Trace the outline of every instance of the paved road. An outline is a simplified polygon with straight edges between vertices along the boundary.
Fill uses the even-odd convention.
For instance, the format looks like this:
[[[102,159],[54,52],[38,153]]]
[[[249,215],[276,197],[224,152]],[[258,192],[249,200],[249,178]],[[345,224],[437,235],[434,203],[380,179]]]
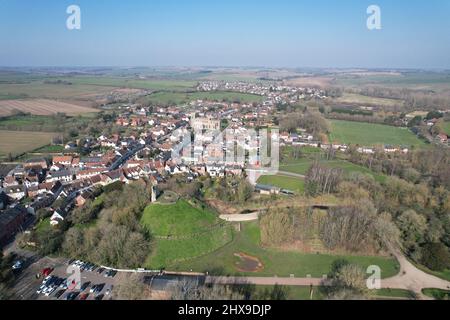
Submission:
[[[400,273],[396,276],[382,280],[382,284],[383,288],[396,288],[409,290],[415,292],[420,299],[427,299],[429,298],[422,294],[422,290],[428,288],[434,288],[446,290],[450,290],[450,282],[426,273],[416,267],[397,249],[391,249],[391,252],[394,254],[400,265]]]
[[[224,215],[220,215],[219,218],[228,222],[238,222],[253,221],[258,220],[259,211],[257,212],[256,212],[248,214],[234,214]]]
[[[242,284],[265,285],[273,285],[298,286],[308,286],[312,285],[314,286],[325,285],[329,284],[326,281],[322,284],[323,278],[303,278],[269,277],[231,277],[211,276],[207,276],[204,283],[213,284],[223,284],[227,285],[234,284],[244,285]]]

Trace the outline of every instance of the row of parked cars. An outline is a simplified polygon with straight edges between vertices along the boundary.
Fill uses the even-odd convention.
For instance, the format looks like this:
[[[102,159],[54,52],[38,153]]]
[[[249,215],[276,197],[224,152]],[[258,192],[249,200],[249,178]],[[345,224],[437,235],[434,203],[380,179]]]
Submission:
[[[79,268],[83,273],[83,271],[92,272],[97,272],[98,274],[102,274],[106,269],[102,267],[100,267],[92,263],[86,262],[84,262],[80,260],[69,260],[68,264]],[[112,269],[108,269],[104,274],[105,277],[109,277],[113,278],[117,275],[117,271]]]

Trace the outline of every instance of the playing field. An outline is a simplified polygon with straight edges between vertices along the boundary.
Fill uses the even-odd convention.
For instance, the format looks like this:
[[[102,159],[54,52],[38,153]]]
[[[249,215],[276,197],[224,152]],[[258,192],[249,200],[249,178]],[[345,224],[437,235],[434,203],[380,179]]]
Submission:
[[[42,147],[51,143],[51,140],[57,133],[37,132],[13,131],[0,130],[0,156],[6,156],[10,153],[15,156]]]
[[[77,115],[81,114],[86,113],[98,112],[99,110],[82,106],[52,100],[40,99],[34,99],[32,100],[8,100],[0,101],[0,116],[6,116],[11,115],[14,110],[18,110],[26,113],[30,113],[34,115],[50,115],[58,113],[65,113],[68,115]]]
[[[184,200],[180,200],[173,204],[155,204],[148,206],[145,210],[140,223],[150,232],[153,238],[152,245],[153,249],[146,262],[146,267],[153,269],[163,268],[170,264],[210,253],[231,241],[231,228],[222,221],[213,213],[209,211],[194,207]]]
[[[365,146],[387,145],[402,146],[414,146],[416,147],[423,146],[425,143],[419,139],[411,132],[407,129],[384,125],[358,122],[331,120],[331,132],[330,137],[333,143],[338,143]]]

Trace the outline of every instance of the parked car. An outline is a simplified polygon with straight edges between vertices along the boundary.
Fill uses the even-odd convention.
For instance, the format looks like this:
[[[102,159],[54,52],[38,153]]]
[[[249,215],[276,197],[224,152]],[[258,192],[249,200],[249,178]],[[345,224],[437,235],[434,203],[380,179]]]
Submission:
[[[114,286],[112,285],[111,285],[106,289],[105,294],[106,295],[110,295],[112,291]]]
[[[96,295],[95,300],[101,300],[105,297],[103,296],[105,295],[101,294],[97,296]]]
[[[55,298],[58,299],[63,295],[66,290],[62,289],[63,290],[59,290],[55,295]]]
[[[12,267],[12,270],[18,270],[22,269],[23,265],[23,262],[20,260],[19,260],[15,262]]]
[[[89,293],[84,293],[80,295],[80,300],[87,300],[87,299],[89,295]]]
[[[91,282],[89,281],[84,283],[83,283],[81,287],[81,291],[84,291],[90,286]]]
[[[53,268],[46,268],[44,269],[43,269],[41,273],[42,273],[42,275],[46,277],[50,275],[54,270]]]
[[[66,300],[75,300],[79,294],[79,292],[73,292],[69,293],[66,297]]]

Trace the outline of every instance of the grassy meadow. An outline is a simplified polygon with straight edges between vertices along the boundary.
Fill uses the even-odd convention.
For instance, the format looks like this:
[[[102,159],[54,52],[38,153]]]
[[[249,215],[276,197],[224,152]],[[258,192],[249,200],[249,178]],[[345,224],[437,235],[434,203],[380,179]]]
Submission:
[[[388,145],[401,146],[409,146],[420,147],[426,144],[423,141],[419,139],[411,132],[407,129],[384,125],[356,122],[336,120],[331,120],[331,132],[330,137],[333,143],[337,143],[350,144],[364,146]]]

